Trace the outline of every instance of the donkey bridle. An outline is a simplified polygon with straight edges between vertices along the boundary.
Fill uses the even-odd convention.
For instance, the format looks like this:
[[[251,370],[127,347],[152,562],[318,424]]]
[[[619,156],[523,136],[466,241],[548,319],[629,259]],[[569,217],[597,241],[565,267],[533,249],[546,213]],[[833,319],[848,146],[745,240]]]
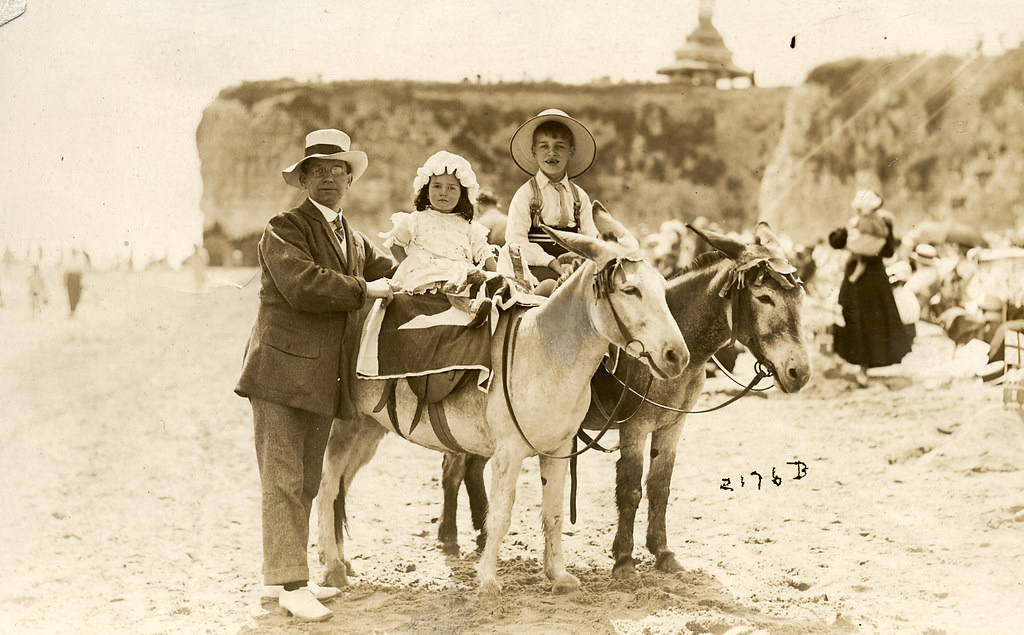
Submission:
[[[735,325],[741,313],[740,294],[738,290],[748,286],[746,277],[752,273],[756,278],[755,284],[767,274],[783,286],[788,287],[803,283],[794,274],[795,270],[789,262],[777,262],[773,259],[763,258],[733,270],[729,283],[718,293],[729,301],[727,308],[727,321],[731,336],[730,343],[736,342],[736,330]],[[748,347],[755,356],[755,374],[746,386],[725,369],[713,354],[712,358],[716,364],[731,381],[744,388],[741,392],[724,402],[711,408],[699,410],[686,410],[662,404],[649,398],[650,382],[642,395],[629,385],[629,377],[624,381],[619,379],[614,373],[609,373],[624,389],[621,394],[629,392],[641,398],[641,403],[630,416],[636,415],[643,403],[647,403],[664,410],[681,414],[698,414],[712,412],[728,406],[753,391],[763,391],[769,389],[772,385],[762,388],[755,387],[762,379],[774,376],[775,372],[774,366],[764,359],[764,353],[759,341]]]
[[[502,353],[502,384],[504,400],[511,419],[524,441],[537,455],[555,459],[571,459],[592,448],[598,447],[604,452],[612,452],[618,448],[605,449],[597,444],[612,425],[615,413],[624,401],[626,390],[621,394],[619,400],[605,421],[596,437],[590,439],[582,449],[573,451],[566,455],[549,454],[540,450],[529,440],[516,415],[510,398],[509,381],[512,354],[515,348],[515,343],[522,314],[518,312],[512,319],[505,332]],[[613,274],[621,264],[621,259],[614,259],[605,264],[603,269],[595,274],[595,288],[597,299],[605,299],[608,303],[617,327],[627,347],[635,341],[641,344],[641,351],[636,357],[645,358],[653,362],[652,357],[639,340],[631,337],[629,330],[620,317],[611,298],[611,282]],[[627,382],[631,378],[627,374]]]

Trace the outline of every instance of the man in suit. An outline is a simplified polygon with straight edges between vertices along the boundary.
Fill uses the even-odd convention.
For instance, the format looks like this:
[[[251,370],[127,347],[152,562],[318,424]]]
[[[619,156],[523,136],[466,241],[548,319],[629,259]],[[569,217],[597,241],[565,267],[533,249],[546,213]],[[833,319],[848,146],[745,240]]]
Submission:
[[[304,620],[326,620],[333,614],[320,602],[338,594],[338,589],[310,584],[307,559],[308,528],[312,502],[319,488],[323,457],[333,417],[350,413],[347,372],[358,338],[357,311],[374,298],[391,298],[387,279],[395,263],[362,234],[349,228],[340,203],[351,185],[364,173],[368,162],[366,153],[350,150],[350,137],[340,130],[324,129],[307,134],[304,157],[281,173],[288,184],[306,191],[307,197],[299,206],[272,217],[259,241],[258,256],[262,272],[258,314],[250,336],[236,393],[250,400],[253,411],[255,445],[262,490],[262,516],[264,597],[276,595],[281,608]]]

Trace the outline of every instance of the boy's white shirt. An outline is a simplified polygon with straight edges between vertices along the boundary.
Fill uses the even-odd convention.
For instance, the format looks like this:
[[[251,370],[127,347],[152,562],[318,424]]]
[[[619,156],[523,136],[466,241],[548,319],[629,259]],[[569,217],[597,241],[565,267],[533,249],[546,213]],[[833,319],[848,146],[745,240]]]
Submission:
[[[532,225],[532,219],[530,213],[530,202],[533,196],[532,187],[528,180],[517,190],[509,204],[505,238],[507,246],[518,245],[525,263],[531,266],[546,266],[553,258],[538,245],[529,241],[528,233]],[[558,226],[561,219],[561,212],[559,202],[559,193],[545,174],[540,170],[535,177],[544,203],[540,216],[544,223],[553,226]],[[593,219],[592,205],[589,196],[582,188],[576,186],[580,197],[580,222],[579,233],[596,238],[599,234]],[[571,215],[573,207],[573,196],[570,189],[571,185],[567,176],[563,176],[560,182],[564,185],[563,195],[566,208]]]

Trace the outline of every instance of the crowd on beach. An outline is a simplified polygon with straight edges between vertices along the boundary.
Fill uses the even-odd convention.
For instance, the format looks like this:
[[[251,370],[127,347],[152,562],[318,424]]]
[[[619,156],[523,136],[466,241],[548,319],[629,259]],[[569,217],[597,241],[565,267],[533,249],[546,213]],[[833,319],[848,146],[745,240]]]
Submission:
[[[978,341],[988,345],[987,364],[977,368],[977,375],[990,382],[1002,381],[1007,364],[1003,354],[1006,334],[1024,331],[1024,223],[998,231],[981,231],[953,223],[926,222],[910,227],[900,235],[895,235],[892,253],[883,258],[884,271],[901,321],[908,327],[923,321],[939,326],[958,348]],[[807,318],[814,337],[827,354],[834,355],[832,331],[842,321],[839,295],[845,267],[859,256],[829,244],[828,235],[810,244],[797,243],[780,231],[780,237],[805,286],[810,313]],[[739,233],[723,231],[713,220],[697,216],[688,222],[676,219],[664,221],[658,230],[641,240],[645,252],[666,277],[674,276],[707,247],[687,226],[706,227],[742,238],[750,238]],[[1010,359],[1010,368],[1020,363]]]

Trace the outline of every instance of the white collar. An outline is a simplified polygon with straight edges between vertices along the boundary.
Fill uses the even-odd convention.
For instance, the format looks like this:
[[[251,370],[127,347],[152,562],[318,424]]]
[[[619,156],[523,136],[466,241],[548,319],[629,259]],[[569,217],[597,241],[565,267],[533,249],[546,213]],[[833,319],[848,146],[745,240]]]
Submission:
[[[337,212],[329,208],[310,198],[309,197],[310,202],[319,210],[327,222],[332,223],[338,218],[341,217],[343,210],[338,210]]]
[[[548,183],[553,182],[544,172],[539,170],[536,176],[537,182],[539,187],[542,187]],[[568,189],[569,182],[567,175],[563,175],[562,179],[557,181],[560,182]]]

